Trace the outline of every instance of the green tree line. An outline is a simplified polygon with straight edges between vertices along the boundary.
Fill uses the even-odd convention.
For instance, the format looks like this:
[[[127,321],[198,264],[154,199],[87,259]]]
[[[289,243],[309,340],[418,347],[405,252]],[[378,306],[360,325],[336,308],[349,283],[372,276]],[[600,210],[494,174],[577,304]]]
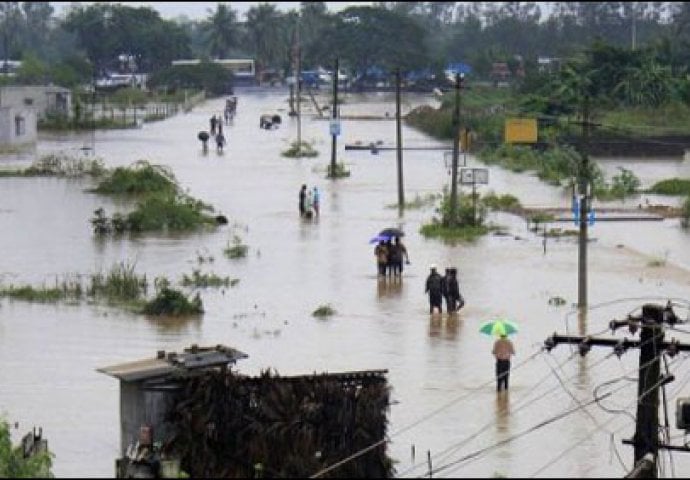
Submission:
[[[325,2],[302,2],[298,8],[285,12],[272,3],[255,4],[242,16],[228,3],[218,3],[203,19],[177,18],[164,20],[154,8],[108,3],[74,3],[58,16],[50,2],[0,2],[0,25],[3,60],[24,60],[25,64],[18,81],[28,83],[43,81],[71,84],[86,80],[99,71],[123,67],[151,74],[170,65],[171,60],[182,58],[250,57],[256,59],[258,70],[270,68],[288,73],[295,63],[297,38],[304,68],[331,65],[336,54],[345,70],[360,71],[372,66],[388,69],[400,67],[404,70],[438,69],[450,62],[462,61],[471,65],[478,77],[488,76],[493,62],[506,62],[514,73],[520,68],[535,70],[538,56],[569,58],[590,46],[593,40],[616,47],[634,49],[654,48],[657,56],[674,74],[690,65],[690,4],[683,2],[479,2],[375,2],[370,6],[351,6],[336,12],[328,11]],[[631,85],[648,80],[630,77]]]

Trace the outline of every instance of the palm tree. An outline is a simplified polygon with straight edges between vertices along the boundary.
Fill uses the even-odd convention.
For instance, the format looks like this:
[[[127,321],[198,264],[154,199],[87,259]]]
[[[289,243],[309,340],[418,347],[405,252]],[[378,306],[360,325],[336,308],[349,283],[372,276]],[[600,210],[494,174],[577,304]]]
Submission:
[[[252,6],[248,11],[246,15],[247,17],[246,26],[248,38],[251,43],[256,56],[257,64],[257,71],[282,60],[284,50],[290,46],[284,42],[282,19],[281,15],[277,10],[275,4],[262,3],[257,6]]]
[[[222,58],[227,57],[229,50],[237,45],[238,38],[237,13],[225,4],[219,2],[215,12],[209,10],[209,17],[203,26],[208,35],[207,42],[211,56],[218,58]]]

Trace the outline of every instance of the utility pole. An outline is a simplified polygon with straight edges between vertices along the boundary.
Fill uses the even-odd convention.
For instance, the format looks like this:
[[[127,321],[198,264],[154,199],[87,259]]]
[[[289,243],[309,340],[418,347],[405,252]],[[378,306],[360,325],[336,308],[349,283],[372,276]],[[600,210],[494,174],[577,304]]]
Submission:
[[[333,97],[332,116],[333,122],[336,122],[338,117],[338,94],[339,60],[337,57],[335,60],[335,66],[333,76]],[[336,162],[337,132],[333,131],[332,134],[332,145],[330,175],[332,178],[336,178]]]
[[[458,201],[457,184],[459,148],[460,130],[460,93],[462,78],[462,74],[456,72],[455,83],[455,106],[452,119],[452,124],[454,136],[453,143],[453,150],[451,182],[450,213],[449,226],[453,227],[457,225],[457,205]]]
[[[588,235],[587,231],[588,223],[588,189],[590,182],[588,151],[589,131],[589,97],[585,94],[583,106],[583,137],[580,167],[578,172],[579,194],[579,216],[578,281],[578,307],[581,311],[587,308],[587,242]]]
[[[632,334],[640,330],[640,340],[595,338],[588,336],[563,336],[555,334],[545,340],[545,349],[549,351],[560,343],[577,344],[582,357],[587,354],[592,345],[612,347],[619,357],[630,348],[640,348],[638,382],[636,428],[633,440],[624,440],[623,443],[634,445],[634,466],[626,478],[656,478],[657,474],[656,464],[659,448],[689,452],[689,448],[662,444],[659,440],[659,388],[674,380],[673,375],[661,375],[660,366],[661,355],[665,353],[674,357],[679,351],[690,351],[690,344],[683,344],[673,339],[669,342],[663,341],[664,333],[664,324],[673,325],[681,322],[675,314],[669,302],[665,307],[657,304],[646,304],[642,306],[642,314],[638,317],[629,316],[624,320],[612,320],[609,325],[612,331],[627,326]]]
[[[297,75],[296,79],[297,97],[297,153],[301,152],[302,145],[301,136],[301,63],[301,55],[300,32],[300,20],[298,16],[297,23],[296,37],[297,49]]]
[[[637,404],[636,427],[633,439],[634,443],[634,459],[636,464],[643,459],[647,453],[651,453],[655,465],[658,453],[659,409],[659,388],[654,386],[658,383],[660,376],[660,347],[664,334],[663,323],[665,310],[657,305],[644,305],[642,311],[640,342],[641,340],[639,363],[638,400]],[[652,468],[653,476],[656,479],[656,468]]]
[[[396,136],[397,158],[397,169],[398,191],[398,209],[401,214],[404,208],[403,171],[402,144],[401,117],[401,73],[399,67],[396,71]]]

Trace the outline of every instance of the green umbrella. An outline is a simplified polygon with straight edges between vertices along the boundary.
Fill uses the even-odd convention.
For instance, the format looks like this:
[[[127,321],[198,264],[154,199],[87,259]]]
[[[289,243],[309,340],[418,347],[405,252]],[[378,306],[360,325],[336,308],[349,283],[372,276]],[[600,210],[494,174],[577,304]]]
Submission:
[[[480,332],[492,336],[496,336],[509,335],[517,333],[518,329],[516,324],[510,321],[501,319],[496,319],[482,324],[480,328]]]

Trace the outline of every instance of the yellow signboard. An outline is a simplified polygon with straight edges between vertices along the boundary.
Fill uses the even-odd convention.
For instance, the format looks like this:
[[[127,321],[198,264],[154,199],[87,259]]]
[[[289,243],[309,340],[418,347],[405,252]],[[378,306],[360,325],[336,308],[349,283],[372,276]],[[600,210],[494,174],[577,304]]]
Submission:
[[[537,124],[537,119],[519,118],[509,118],[505,120],[505,143],[535,143],[538,141]]]

